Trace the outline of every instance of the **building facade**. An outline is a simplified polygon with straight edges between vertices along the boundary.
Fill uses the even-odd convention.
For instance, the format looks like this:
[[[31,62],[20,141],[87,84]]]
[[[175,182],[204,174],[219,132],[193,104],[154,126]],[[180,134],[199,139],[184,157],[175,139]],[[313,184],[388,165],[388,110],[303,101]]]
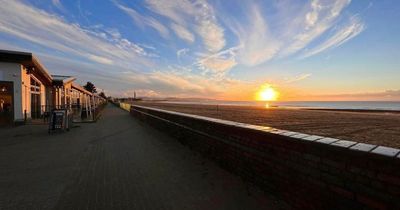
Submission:
[[[47,70],[32,53],[11,51],[0,50],[0,125],[15,124],[24,123],[31,120],[46,117],[52,109],[57,108],[69,109],[75,113],[78,117],[82,116],[81,112],[86,111],[86,116],[91,115],[91,111],[96,109],[97,104],[106,102],[102,98],[86,90],[82,87],[74,82],[76,79],[70,76],[54,75],[50,75]]]
[[[52,78],[48,72],[35,56],[30,53],[7,51],[0,50],[0,124],[6,124],[11,122],[15,122],[17,123],[26,121],[28,119],[36,118],[43,114],[44,111],[43,106],[47,105],[50,102],[46,96],[46,92],[50,91],[52,87]]]

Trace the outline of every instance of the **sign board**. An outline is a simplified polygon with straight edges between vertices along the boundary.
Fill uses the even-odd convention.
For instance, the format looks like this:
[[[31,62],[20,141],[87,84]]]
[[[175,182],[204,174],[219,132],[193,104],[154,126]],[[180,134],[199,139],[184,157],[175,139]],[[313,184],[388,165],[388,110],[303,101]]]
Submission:
[[[63,130],[68,129],[68,123],[67,114],[67,110],[65,109],[54,109],[51,113],[49,123],[49,132],[57,130]]]

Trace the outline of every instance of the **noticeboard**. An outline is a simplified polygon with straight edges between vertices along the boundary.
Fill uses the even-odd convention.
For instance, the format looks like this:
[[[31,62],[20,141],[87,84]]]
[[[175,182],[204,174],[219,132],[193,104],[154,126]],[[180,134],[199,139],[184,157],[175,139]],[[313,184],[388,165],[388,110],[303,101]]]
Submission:
[[[67,110],[65,109],[56,109],[51,112],[49,124],[49,133],[50,131],[61,130],[65,130],[67,125]]]

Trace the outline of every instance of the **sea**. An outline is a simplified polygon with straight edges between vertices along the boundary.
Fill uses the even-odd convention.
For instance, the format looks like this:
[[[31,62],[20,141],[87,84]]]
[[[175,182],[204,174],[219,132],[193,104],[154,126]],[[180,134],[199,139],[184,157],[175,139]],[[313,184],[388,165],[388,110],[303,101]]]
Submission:
[[[176,101],[163,101],[163,103],[188,104],[213,105],[219,105],[242,106],[255,106],[287,108],[310,109],[327,109],[360,110],[379,110],[400,111],[400,101],[274,101],[270,102],[252,101],[233,101],[211,100],[194,100]]]

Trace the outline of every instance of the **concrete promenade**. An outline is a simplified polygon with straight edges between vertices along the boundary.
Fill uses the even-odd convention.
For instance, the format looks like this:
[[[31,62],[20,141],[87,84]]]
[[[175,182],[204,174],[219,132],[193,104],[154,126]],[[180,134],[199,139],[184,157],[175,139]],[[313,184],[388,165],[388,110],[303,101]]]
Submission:
[[[31,125],[12,128],[0,128],[0,209],[140,209],[287,209],[286,205],[271,195],[265,193],[250,185],[245,183],[238,177],[220,168],[210,161],[171,138],[158,131],[139,122],[124,111],[109,104],[103,112],[101,119],[96,123],[81,124],[69,132],[47,135],[47,126],[39,125]]]

